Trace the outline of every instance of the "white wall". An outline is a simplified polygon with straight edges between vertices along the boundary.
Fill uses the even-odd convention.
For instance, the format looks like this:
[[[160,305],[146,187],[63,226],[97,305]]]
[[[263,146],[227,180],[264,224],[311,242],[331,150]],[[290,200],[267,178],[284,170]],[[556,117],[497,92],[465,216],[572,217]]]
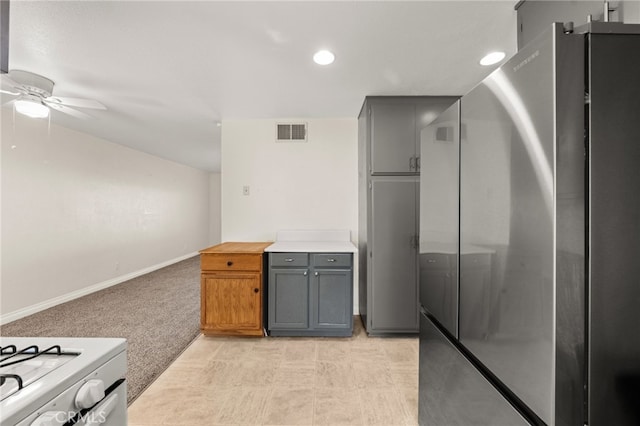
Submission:
[[[620,20],[625,23],[634,23],[636,24],[640,23],[640,0],[626,0],[620,2],[619,6],[621,14]]]
[[[308,142],[275,143],[275,123],[280,122],[292,122],[298,120],[226,120],[222,124],[222,241],[273,241],[279,229],[349,229],[353,243],[358,241],[357,134],[357,118],[341,119],[308,119]],[[357,261],[354,273],[354,283],[358,282]],[[249,195],[243,195],[243,186],[249,186]],[[358,300],[357,288],[354,284],[354,302]]]
[[[209,238],[208,245],[211,246],[221,243],[221,173],[211,173],[209,176]]]
[[[352,241],[357,241],[357,119],[320,119],[308,120],[308,142],[275,143],[275,123],[288,120],[258,120],[224,121],[222,127],[222,241],[274,241],[276,230],[287,229],[349,229],[352,233]],[[243,195],[243,186],[249,186],[250,192],[248,196]]]
[[[195,254],[209,243],[209,173],[162,159],[52,124],[48,130],[47,120],[33,120],[16,114],[14,123],[12,109],[2,110],[2,168],[1,303],[2,322],[6,322],[69,299],[124,280]]]

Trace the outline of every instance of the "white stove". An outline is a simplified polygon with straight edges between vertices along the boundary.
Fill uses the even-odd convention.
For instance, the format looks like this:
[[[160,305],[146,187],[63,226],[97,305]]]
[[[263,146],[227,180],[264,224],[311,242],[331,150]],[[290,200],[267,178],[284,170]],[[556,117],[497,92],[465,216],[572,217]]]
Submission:
[[[122,426],[127,424],[126,389],[126,339],[108,338],[46,338],[0,337],[0,426],[50,426],[93,425]]]

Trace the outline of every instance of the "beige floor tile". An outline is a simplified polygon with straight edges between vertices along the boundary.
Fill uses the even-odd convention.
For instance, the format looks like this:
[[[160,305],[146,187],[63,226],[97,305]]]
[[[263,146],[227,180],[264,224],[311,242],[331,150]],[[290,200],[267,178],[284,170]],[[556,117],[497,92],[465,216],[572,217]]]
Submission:
[[[209,363],[206,369],[203,370],[203,377],[200,379],[204,386],[211,387],[225,388],[238,386],[241,380],[241,376],[243,372],[242,363],[238,362],[224,361],[220,361],[214,360]]]
[[[354,335],[349,338],[333,338],[269,337],[252,339],[236,337],[199,337],[181,355],[128,409],[129,426],[246,425],[254,424],[277,425],[356,425],[381,424],[388,422],[416,425],[418,409],[418,338],[369,338],[358,320],[354,324]]]
[[[290,340],[284,341],[284,353],[282,363],[312,363],[316,361],[317,357],[317,346],[318,344],[317,339],[303,339],[299,340]]]
[[[417,385],[414,387],[403,387],[397,388],[402,396],[403,398],[403,403],[407,412],[409,416],[408,424],[412,425],[418,425],[418,405],[419,401],[418,394],[418,389]]]
[[[286,386],[296,388],[313,387],[315,384],[315,376],[316,370],[315,365],[305,366],[298,366],[295,364],[282,364],[277,371],[273,382],[274,386],[282,387]]]
[[[387,354],[380,343],[376,341],[377,339],[372,338],[354,342],[350,348],[350,353],[351,359],[355,362],[388,362]]]
[[[168,413],[166,410],[166,404],[172,399],[171,395],[166,391],[171,388],[165,387],[154,387],[155,382],[137,398],[128,408],[128,420],[129,424],[136,424],[147,425],[145,424],[159,425],[163,423]]]
[[[342,362],[346,362],[351,360],[350,351],[350,341],[323,340],[323,341],[318,342],[317,360],[321,361]]]
[[[349,362],[344,362],[340,363],[336,362],[332,362],[318,361],[316,368],[316,374],[315,385],[319,388],[328,388],[351,389],[355,388],[356,384],[353,369],[353,364]]]
[[[281,344],[255,344],[250,352],[247,352],[244,357],[244,360],[250,362],[254,361],[277,366],[282,360],[284,356],[284,346]],[[261,340],[272,340],[267,338]]]
[[[246,361],[238,364],[238,369],[237,373],[238,377],[237,382],[238,386],[255,387],[270,387],[273,383],[278,369],[278,365],[270,365],[270,363],[262,361],[255,361]]]
[[[246,338],[238,338],[237,340],[229,341],[225,341],[222,345],[216,352],[212,358],[216,360],[231,361],[235,361],[237,362],[246,359],[251,352],[255,344],[254,339]]]
[[[392,387],[394,383],[388,363],[380,363],[365,361],[361,361],[359,362],[354,362],[352,365],[355,383],[358,388],[387,388]]]
[[[364,425],[360,400],[358,393],[352,390],[334,389],[316,389],[315,395],[313,425],[329,425],[333,426],[346,425]]]
[[[187,365],[182,363],[178,364],[173,363],[163,374],[161,374],[151,386],[154,387],[168,387],[183,386],[185,383],[193,386],[205,386],[208,384],[207,375],[207,365],[195,367]]]
[[[213,359],[216,353],[225,341],[216,338],[208,337],[202,337],[197,339],[188,347],[185,350],[172,365],[198,366],[206,363]]]
[[[266,390],[263,388],[251,388],[240,387],[236,388],[229,388],[226,403],[224,410],[216,415],[212,423],[243,425],[258,425],[262,424],[266,403],[271,395],[271,390]]]
[[[313,410],[315,393],[313,388],[292,388],[274,388],[266,407],[263,424],[268,425],[311,425],[313,421]]]
[[[391,368],[391,375],[393,379],[394,385],[401,387],[412,387],[417,389],[418,385],[418,370],[417,365],[415,368],[409,367]],[[392,363],[389,365],[393,365]]]
[[[360,391],[360,395],[363,412],[364,421],[366,425],[379,425],[383,426],[402,425],[408,424],[409,416],[402,401],[402,396],[398,393],[396,389],[367,389]]]
[[[229,393],[221,390],[214,391],[200,388],[191,387],[189,388],[177,388],[173,394],[173,398],[166,408],[168,414],[163,421],[168,425],[179,426],[208,425],[213,423],[217,417],[224,413],[223,408]]]
[[[406,339],[387,338],[381,343],[382,347],[384,350],[388,359],[397,367],[417,368],[418,364],[418,351],[417,338],[414,343],[410,340]]]

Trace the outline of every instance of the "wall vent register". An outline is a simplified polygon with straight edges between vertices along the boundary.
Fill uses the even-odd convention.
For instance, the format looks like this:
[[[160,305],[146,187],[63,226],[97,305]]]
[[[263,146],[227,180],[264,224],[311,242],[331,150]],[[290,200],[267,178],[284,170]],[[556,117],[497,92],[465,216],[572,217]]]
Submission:
[[[307,123],[280,123],[276,125],[276,142],[307,142]]]

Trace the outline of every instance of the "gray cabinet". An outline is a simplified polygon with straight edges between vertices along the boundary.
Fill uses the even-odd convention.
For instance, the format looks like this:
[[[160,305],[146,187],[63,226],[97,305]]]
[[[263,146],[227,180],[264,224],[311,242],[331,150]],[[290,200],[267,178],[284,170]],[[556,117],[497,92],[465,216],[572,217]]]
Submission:
[[[269,299],[268,308],[270,329],[307,329],[309,326],[309,284],[308,269],[300,269],[294,268],[290,269],[276,268],[271,268],[269,274],[269,287],[268,294]]]
[[[417,166],[418,148],[416,143],[415,106],[411,104],[385,103],[373,103],[370,108],[371,132],[371,173],[378,174],[417,173]]]
[[[353,303],[352,299],[353,277],[352,279],[353,262],[352,253],[269,253],[268,314],[269,331],[271,336],[351,336],[352,330]]]
[[[418,252],[419,205],[418,178],[420,171],[420,147],[424,129],[443,111],[459,98],[444,96],[420,96],[416,97],[367,97],[360,113],[358,127],[359,209],[359,259],[358,308],[368,334],[417,333],[419,328]]]
[[[372,222],[378,225],[371,229],[371,244],[375,249],[371,251],[368,274],[376,285],[370,289],[371,308],[375,315],[370,317],[370,328],[378,332],[418,332],[419,308],[417,277],[417,206],[418,178],[410,176],[386,176],[372,179],[371,199],[372,203]]]

